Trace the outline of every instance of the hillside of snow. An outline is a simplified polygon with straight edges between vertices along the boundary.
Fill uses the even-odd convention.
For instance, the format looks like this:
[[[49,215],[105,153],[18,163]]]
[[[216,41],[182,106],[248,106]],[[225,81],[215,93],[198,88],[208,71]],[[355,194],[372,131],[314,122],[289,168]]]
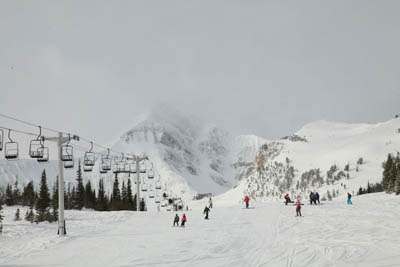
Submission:
[[[400,260],[400,198],[383,193],[354,196],[352,206],[346,204],[344,199],[339,199],[316,206],[304,205],[302,209],[303,217],[295,217],[295,206],[286,206],[281,202],[251,203],[251,209],[244,209],[239,204],[226,206],[218,200],[214,200],[214,207],[210,214],[210,220],[204,220],[202,210],[203,206],[193,202],[191,211],[185,212],[188,220],[185,228],[171,226],[175,212],[140,212],[125,211],[103,212],[66,210],[67,236],[57,237],[57,224],[44,223],[34,224],[24,221],[13,222],[16,207],[7,207],[2,211],[5,216],[3,232],[0,238],[0,266],[94,266],[279,266],[307,266],[311,267],[328,266],[361,266],[365,267],[386,266],[399,266]],[[22,216],[27,208],[20,207]]]
[[[248,169],[247,175],[233,191],[222,197],[236,199],[248,193],[255,199],[280,199],[284,193],[290,193],[295,198],[304,198],[312,191],[319,191],[322,196],[326,198],[330,195],[337,196],[349,192],[354,195],[360,186],[366,187],[368,182],[373,183],[382,182],[382,163],[386,160],[388,153],[397,153],[400,149],[400,118],[381,123],[373,124],[351,124],[319,121],[308,124],[292,135],[278,140],[266,142],[260,149],[254,161]]]

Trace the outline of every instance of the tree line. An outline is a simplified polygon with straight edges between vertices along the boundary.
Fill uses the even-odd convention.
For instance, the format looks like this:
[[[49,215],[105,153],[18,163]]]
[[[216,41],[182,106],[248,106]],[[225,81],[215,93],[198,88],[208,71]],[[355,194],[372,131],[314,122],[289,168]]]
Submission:
[[[388,154],[387,160],[383,163],[383,168],[384,168],[382,181],[382,185],[383,191],[384,191],[388,193],[393,193],[400,194],[400,155],[398,152],[396,157],[395,155],[395,158],[392,154]]]
[[[136,194],[133,196],[131,180],[123,181],[121,188],[116,174],[115,177],[111,196],[105,191],[103,179],[99,179],[97,194],[89,179],[84,185],[82,174],[81,163],[79,162],[77,173],[76,184],[71,187],[71,183],[66,190],[64,186],[64,205],[66,209],[82,210],[83,208],[92,209],[99,211],[110,211],[129,210],[136,211]],[[53,186],[51,195],[47,183],[46,171],[43,170],[39,187],[39,191],[36,191],[31,180],[22,190],[19,189],[18,180],[13,185],[8,184],[4,195],[0,199],[0,210],[3,201],[7,206],[20,205],[29,207],[25,215],[25,219],[32,222],[37,222],[45,221],[54,222],[58,220],[58,191],[59,189],[57,181]],[[141,212],[146,210],[145,200],[141,198],[140,207]],[[15,220],[19,220],[19,208],[15,216]],[[0,222],[3,219],[0,213]]]

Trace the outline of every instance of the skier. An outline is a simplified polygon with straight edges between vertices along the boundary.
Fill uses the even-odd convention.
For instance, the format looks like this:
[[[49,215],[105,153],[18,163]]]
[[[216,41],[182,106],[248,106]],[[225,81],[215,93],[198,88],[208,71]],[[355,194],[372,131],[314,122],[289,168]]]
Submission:
[[[209,201],[209,207],[210,209],[213,208],[212,198],[210,196]]]
[[[209,220],[207,219],[210,219],[208,217],[210,210],[206,205],[203,213],[206,214],[205,219]]]
[[[249,200],[250,200],[248,196],[245,196],[244,201],[246,204],[246,208],[249,208]]]
[[[185,227],[185,222],[186,224],[187,219],[184,213],[181,220],[181,227]]]
[[[319,197],[320,198],[318,191],[317,193],[316,191],[315,198],[316,200],[315,205],[317,201],[319,205],[320,203]]]
[[[351,204],[350,205],[352,204],[351,198],[353,196],[349,193],[348,192],[347,204]]]
[[[296,216],[302,216],[301,211],[301,202],[298,200],[297,199],[296,206],[297,204],[296,209]]]
[[[286,205],[291,202],[291,200],[289,196],[289,194],[286,194],[284,198],[285,198],[286,202],[285,203]]]
[[[167,196],[167,195],[164,191],[163,196],[164,200]]]
[[[176,226],[174,225],[179,226],[179,217],[177,213],[176,216],[175,215],[173,226]]]
[[[312,203],[316,204],[316,198],[314,193],[312,191],[310,194],[310,205],[314,204]]]

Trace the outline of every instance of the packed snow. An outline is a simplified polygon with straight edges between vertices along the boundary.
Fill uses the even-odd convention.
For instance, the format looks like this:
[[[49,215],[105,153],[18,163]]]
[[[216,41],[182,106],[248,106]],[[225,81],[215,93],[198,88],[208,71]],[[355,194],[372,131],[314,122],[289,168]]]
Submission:
[[[202,213],[206,200],[190,202],[190,210],[185,212],[188,219],[186,227],[171,227],[175,212],[136,212],[122,211],[116,212],[74,211],[66,210],[67,230],[67,237],[57,236],[57,224],[44,223],[34,224],[24,221],[13,222],[16,207],[7,207],[2,211],[5,216],[3,233],[0,237],[0,266],[208,266],[400,266],[400,198],[383,193],[377,193],[354,197],[352,205],[347,205],[344,198],[326,202],[318,206],[311,206],[306,203],[302,209],[303,217],[295,217],[295,206],[286,206],[281,202],[250,202],[250,209],[245,209],[240,203],[233,204],[218,198],[214,198],[214,207],[210,214],[210,220],[204,220]],[[22,217],[27,208],[20,206]]]

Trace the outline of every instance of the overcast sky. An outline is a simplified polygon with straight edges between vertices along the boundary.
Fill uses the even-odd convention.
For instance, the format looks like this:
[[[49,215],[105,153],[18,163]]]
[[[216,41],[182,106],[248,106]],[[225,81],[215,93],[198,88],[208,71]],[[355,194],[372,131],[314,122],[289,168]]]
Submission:
[[[271,139],[292,133],[308,122],[321,119],[349,122],[375,122],[388,120],[400,111],[400,1],[347,1],[147,1],[2,1],[0,7],[0,112],[58,129],[74,132],[104,143],[121,131],[130,127],[134,117],[160,103],[165,103],[238,134],[252,133]],[[8,122],[0,118],[0,125]]]

